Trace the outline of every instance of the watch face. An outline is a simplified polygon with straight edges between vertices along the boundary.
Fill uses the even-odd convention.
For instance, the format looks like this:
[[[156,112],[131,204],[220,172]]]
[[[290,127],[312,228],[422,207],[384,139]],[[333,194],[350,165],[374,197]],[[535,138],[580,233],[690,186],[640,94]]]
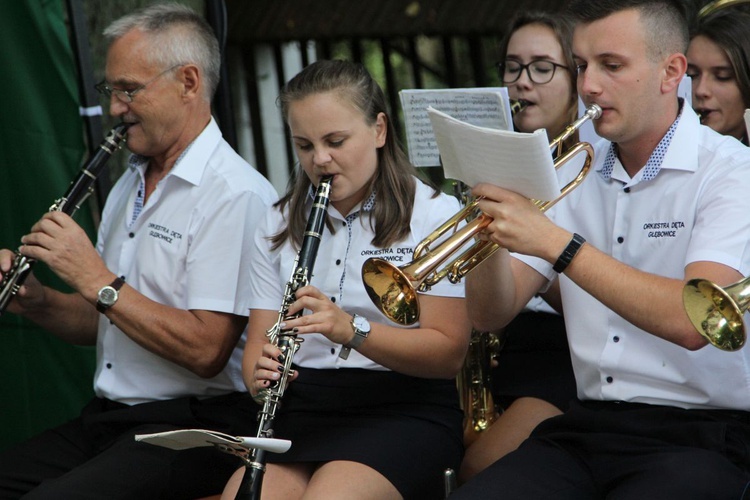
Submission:
[[[370,325],[367,319],[361,316],[355,315],[353,319],[353,323],[356,329],[366,333],[368,333],[370,329]]]
[[[99,297],[98,298],[101,303],[105,305],[110,306],[116,301],[117,297],[117,292],[113,287],[108,286],[101,289],[99,293]]]

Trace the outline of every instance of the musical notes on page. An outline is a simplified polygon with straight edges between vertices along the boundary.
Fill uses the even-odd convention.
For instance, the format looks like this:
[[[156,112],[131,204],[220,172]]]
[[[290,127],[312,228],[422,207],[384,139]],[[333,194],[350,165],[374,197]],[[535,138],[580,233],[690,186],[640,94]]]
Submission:
[[[524,133],[481,127],[464,122],[432,108],[428,108],[428,113],[442,160],[446,178],[458,180],[469,186],[474,186],[481,182],[490,183],[513,191],[532,199],[543,200],[553,200],[561,194],[545,129],[540,129],[532,133]]]
[[[511,130],[512,120],[506,87],[490,88],[442,89],[436,90],[414,89],[401,90],[400,96],[404,117],[409,158],[413,165],[420,167],[440,166],[440,156],[427,112],[428,106],[437,109],[465,122],[484,127]]]

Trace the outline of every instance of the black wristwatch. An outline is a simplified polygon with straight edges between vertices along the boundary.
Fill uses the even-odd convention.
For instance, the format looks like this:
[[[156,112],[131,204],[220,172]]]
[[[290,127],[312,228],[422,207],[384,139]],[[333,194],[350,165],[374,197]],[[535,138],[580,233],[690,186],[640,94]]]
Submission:
[[[342,347],[339,357],[343,359],[347,359],[351,349],[355,349],[359,348],[368,336],[371,328],[368,320],[361,316],[354,314],[351,323],[354,333],[354,337]]]
[[[96,308],[100,313],[104,313],[108,309],[116,303],[119,297],[119,291],[124,283],[124,279],[118,276],[111,284],[103,287],[98,291]]]

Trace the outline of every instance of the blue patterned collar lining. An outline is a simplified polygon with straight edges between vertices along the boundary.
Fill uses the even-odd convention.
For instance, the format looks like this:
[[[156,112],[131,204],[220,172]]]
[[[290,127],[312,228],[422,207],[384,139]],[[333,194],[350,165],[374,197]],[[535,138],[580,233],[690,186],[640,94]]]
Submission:
[[[145,185],[142,175],[134,203],[133,211],[128,226],[129,228],[136,221],[142,211],[144,206],[145,190]],[[133,153],[128,158],[127,163],[129,168],[136,169],[143,166],[144,173],[150,159],[151,158]],[[191,143],[180,155],[171,169],[173,170],[185,156],[194,143]]]
[[[373,190],[365,201],[361,205],[360,210],[349,214],[344,218],[348,221],[351,222],[357,218],[362,211],[368,212],[373,210],[376,200],[376,190]],[[312,183],[309,188],[308,197],[311,200],[313,200],[315,195],[316,190]]]
[[[142,166],[146,168],[151,158],[146,156],[140,155],[133,152],[129,157],[127,161],[127,166],[131,168],[137,168]],[[188,152],[192,146],[194,142],[191,142],[179,156],[170,170],[171,172],[176,167],[185,156]]]
[[[646,181],[650,180],[656,177],[660,170],[664,159],[681,117],[684,106],[684,99],[678,98],[678,104],[679,108],[678,115],[665,135],[656,147],[650,156],[646,164],[642,169],[641,180]],[[602,167],[599,174],[606,180],[610,180],[613,172],[615,162],[617,158],[617,143],[611,143]]]

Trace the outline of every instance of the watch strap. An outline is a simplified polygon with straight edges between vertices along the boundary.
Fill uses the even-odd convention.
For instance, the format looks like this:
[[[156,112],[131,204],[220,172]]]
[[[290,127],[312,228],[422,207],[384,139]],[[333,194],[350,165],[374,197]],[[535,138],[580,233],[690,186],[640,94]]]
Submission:
[[[352,349],[356,349],[360,347],[365,340],[369,334],[369,330],[365,331],[360,330],[355,324],[355,319],[357,315],[353,316],[351,324],[354,332],[354,336],[350,341],[343,345],[339,355],[340,358],[345,360],[348,359],[349,354]]]
[[[574,233],[572,238],[557,260],[553,267],[553,270],[558,273],[562,273],[568,266],[586,241],[581,235]]]
[[[344,345],[350,349],[356,349],[360,347],[366,338],[366,336],[359,330],[355,329],[353,339]]]

